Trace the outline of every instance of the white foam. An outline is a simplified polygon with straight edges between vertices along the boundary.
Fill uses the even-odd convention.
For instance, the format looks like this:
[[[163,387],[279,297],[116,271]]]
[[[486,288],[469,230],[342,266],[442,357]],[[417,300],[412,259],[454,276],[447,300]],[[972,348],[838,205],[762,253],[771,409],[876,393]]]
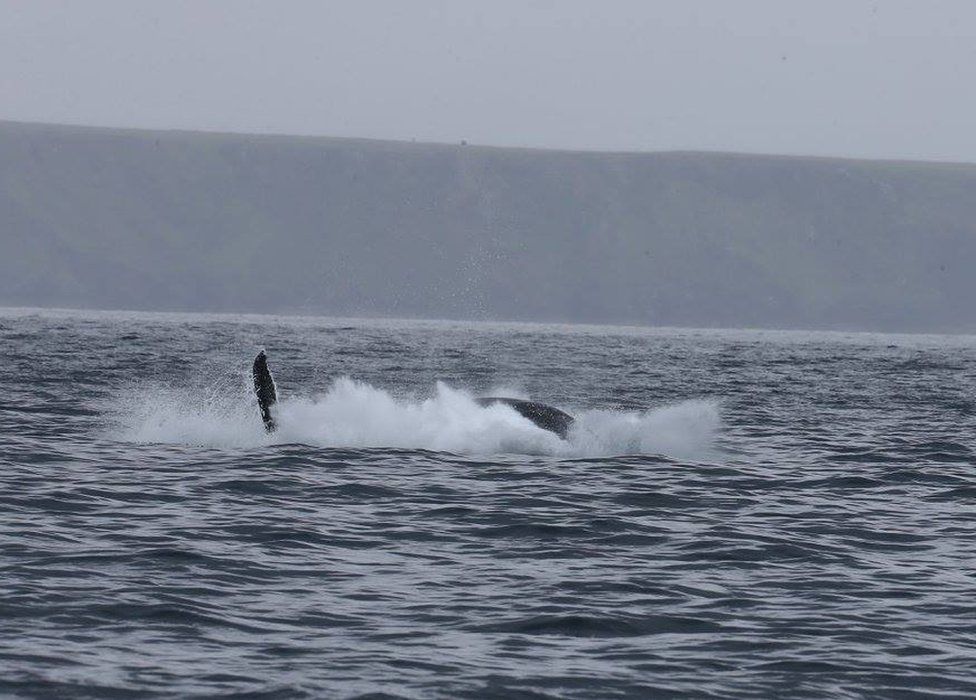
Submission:
[[[239,390],[188,391],[156,387],[134,390],[116,406],[117,436],[126,441],[224,447],[249,447],[277,443],[298,443],[324,447],[381,447],[425,449],[466,454],[500,453],[576,457],[629,454],[660,454],[691,459],[707,455],[720,423],[717,401],[687,401],[646,411],[568,410],[578,417],[566,441],[538,427],[506,405],[479,406],[469,393],[438,382],[431,397],[423,399],[402,399],[366,383],[340,377],[321,396],[285,398],[274,407],[279,430],[272,435],[265,434],[253,396],[243,384]]]

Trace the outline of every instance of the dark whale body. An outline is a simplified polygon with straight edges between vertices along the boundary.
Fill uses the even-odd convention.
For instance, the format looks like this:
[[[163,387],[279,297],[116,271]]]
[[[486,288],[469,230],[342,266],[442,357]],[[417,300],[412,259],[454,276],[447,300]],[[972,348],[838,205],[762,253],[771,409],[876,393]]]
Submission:
[[[554,433],[562,439],[566,439],[568,432],[574,421],[573,417],[557,408],[542,403],[519,399],[503,397],[487,397],[474,399],[481,406],[488,406],[498,403],[507,405],[539,427]]]
[[[486,397],[474,399],[481,406],[489,406],[495,404],[507,405],[537,426],[554,433],[564,440],[574,421],[573,417],[558,409],[538,402],[504,397]],[[254,390],[266,432],[274,433],[277,426],[270,409],[277,401],[276,387],[268,365],[265,352],[261,350],[255,359],[252,368]]]
[[[252,374],[254,389],[265,428],[268,433],[274,433],[277,427],[269,409],[277,402],[277,393],[275,384],[269,368],[264,350],[257,354],[252,367]]]

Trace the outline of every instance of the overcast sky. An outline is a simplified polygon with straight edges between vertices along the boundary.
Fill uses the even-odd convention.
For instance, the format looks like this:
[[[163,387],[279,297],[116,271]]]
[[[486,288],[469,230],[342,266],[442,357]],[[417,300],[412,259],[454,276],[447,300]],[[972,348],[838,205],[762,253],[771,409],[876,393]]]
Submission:
[[[146,127],[290,133],[583,149],[642,150],[691,149],[976,161],[976,0],[692,0],[412,1],[357,0],[346,2],[276,1],[0,0],[0,119]]]

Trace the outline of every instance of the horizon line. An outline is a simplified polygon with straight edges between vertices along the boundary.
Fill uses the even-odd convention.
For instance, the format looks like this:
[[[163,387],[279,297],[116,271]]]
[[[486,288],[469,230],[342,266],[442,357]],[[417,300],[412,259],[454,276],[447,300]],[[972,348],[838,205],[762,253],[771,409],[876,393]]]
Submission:
[[[789,334],[802,333],[821,333],[843,335],[908,336],[932,336],[958,338],[976,338],[976,331],[900,330],[795,327],[791,328],[754,326],[659,325],[631,322],[594,322],[543,320],[472,319],[412,316],[360,315],[327,314],[304,311],[250,312],[225,310],[218,311],[108,308],[55,306],[32,306],[10,305],[0,302],[0,317],[8,316],[7,312],[25,312],[31,314],[42,312],[57,312],[67,314],[127,314],[165,316],[207,316],[255,319],[283,319],[333,321],[433,323],[438,324],[473,324],[487,326],[518,326],[572,327],[580,329],[624,329],[632,331],[740,332]]]
[[[32,128],[53,128],[119,132],[143,134],[160,133],[164,134],[269,139],[308,139],[312,140],[357,142],[369,144],[403,145],[409,147],[429,147],[482,150],[524,151],[541,153],[618,156],[653,156],[676,155],[810,160],[816,161],[871,162],[890,164],[906,164],[954,167],[976,167],[976,161],[954,160],[938,160],[896,157],[865,157],[845,155],[818,155],[806,153],[776,153],[764,151],[717,150],[690,148],[680,148],[649,150],[631,150],[588,148],[571,148],[536,146],[487,144],[474,143],[464,138],[456,142],[355,136],[341,136],[318,134],[269,131],[235,131],[215,128],[155,127],[113,125],[49,121],[32,121],[0,117],[0,124]]]

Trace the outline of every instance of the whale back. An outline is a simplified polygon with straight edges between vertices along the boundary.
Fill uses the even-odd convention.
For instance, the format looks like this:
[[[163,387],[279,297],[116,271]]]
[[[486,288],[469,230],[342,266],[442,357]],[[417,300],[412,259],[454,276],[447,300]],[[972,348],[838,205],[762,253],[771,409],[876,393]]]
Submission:
[[[561,438],[565,439],[574,421],[573,417],[557,408],[539,402],[503,397],[486,397],[474,399],[480,406],[488,406],[499,403],[509,406],[539,427],[554,433]]]

